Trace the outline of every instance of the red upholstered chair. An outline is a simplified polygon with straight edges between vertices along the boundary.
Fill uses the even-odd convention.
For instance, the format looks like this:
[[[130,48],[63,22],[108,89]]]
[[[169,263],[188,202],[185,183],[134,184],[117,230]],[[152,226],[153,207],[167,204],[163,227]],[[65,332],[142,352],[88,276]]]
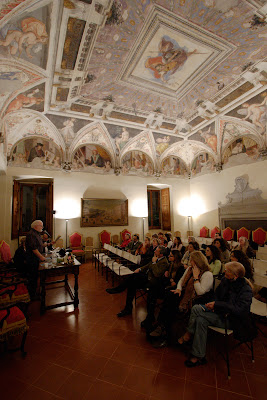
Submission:
[[[222,232],[222,235],[223,239],[228,240],[226,241],[230,241],[234,239],[234,230],[233,230],[229,227],[225,228]]]
[[[3,239],[0,243],[0,250],[1,262],[3,262],[4,264],[8,264],[12,261],[11,250],[10,252],[10,247]]]
[[[216,226],[211,230],[211,238],[214,239],[215,238],[215,234],[218,233],[220,233],[220,228]]]
[[[209,237],[209,229],[205,226],[203,226],[200,230],[200,234],[199,236],[203,238],[205,238]]]
[[[80,257],[82,261],[84,260],[85,256],[85,250],[84,252],[82,241],[83,235],[77,232],[74,232],[73,234],[69,236],[69,238],[70,248],[72,249],[72,253],[78,258]]]
[[[110,244],[111,240],[111,233],[105,230],[103,230],[103,231],[99,233],[99,238],[101,247],[103,248],[104,244]]]
[[[12,351],[17,350],[21,350],[23,357],[27,354],[24,350],[24,347],[27,335],[28,327],[25,316],[21,310],[16,306],[13,307],[8,307],[4,309],[0,310],[0,343],[4,343],[7,351],[8,349],[8,342],[12,337],[22,335],[22,340],[19,348],[14,349],[14,348],[11,349]]]
[[[237,231],[237,241],[238,241],[240,237],[244,237],[248,239],[249,239],[250,234],[250,230],[246,229],[248,228],[243,227],[238,230]]]
[[[267,240],[267,233],[264,229],[260,228],[258,228],[254,231],[252,231],[252,240],[259,245],[264,245],[264,244]]]
[[[121,239],[122,243],[125,239],[125,234],[129,234],[131,239],[132,235],[131,232],[126,229],[124,229],[121,233],[120,231]]]

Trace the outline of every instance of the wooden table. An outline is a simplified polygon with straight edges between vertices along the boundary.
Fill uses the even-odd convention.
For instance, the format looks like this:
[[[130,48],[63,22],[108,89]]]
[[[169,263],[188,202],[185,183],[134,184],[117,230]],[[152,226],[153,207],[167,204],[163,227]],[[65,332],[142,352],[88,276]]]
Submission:
[[[80,262],[75,259],[75,263],[71,265],[67,264],[58,264],[54,267],[50,268],[46,268],[41,266],[39,268],[40,279],[41,295],[41,300],[40,313],[44,314],[46,310],[60,307],[72,304],[74,305],[74,308],[77,308],[79,303],[78,292],[78,279]],[[71,301],[64,302],[46,306],[46,286],[58,283],[61,283],[64,282],[64,286],[67,290],[71,298]],[[74,289],[74,293],[69,285],[68,280],[68,274],[73,274],[75,280]],[[65,275],[64,279],[60,280],[50,281],[47,282],[47,278],[50,277],[63,276],[61,275]]]

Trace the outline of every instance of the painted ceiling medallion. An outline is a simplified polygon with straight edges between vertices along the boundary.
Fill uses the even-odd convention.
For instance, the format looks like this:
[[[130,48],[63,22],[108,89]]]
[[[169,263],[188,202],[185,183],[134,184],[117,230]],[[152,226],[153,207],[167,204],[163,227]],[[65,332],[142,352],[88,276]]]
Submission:
[[[162,95],[170,96],[174,98],[181,98],[199,82],[205,76],[214,69],[237,48],[233,44],[210,32],[172,13],[167,10],[155,5],[130,53],[127,61],[118,77],[117,81],[143,89],[152,90]]]

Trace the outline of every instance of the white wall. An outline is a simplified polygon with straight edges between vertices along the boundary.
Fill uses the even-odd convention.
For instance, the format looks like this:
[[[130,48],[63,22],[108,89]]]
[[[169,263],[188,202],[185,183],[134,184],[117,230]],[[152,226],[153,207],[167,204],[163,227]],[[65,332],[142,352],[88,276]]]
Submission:
[[[190,181],[190,190],[191,196],[198,195],[203,201],[206,209],[206,213],[204,213],[198,217],[193,219],[193,228],[195,236],[198,236],[200,228],[205,225],[210,229],[214,228],[215,225],[219,226],[218,211],[218,202],[226,203],[226,195],[233,192],[235,188],[235,178],[239,176],[247,175],[248,177],[250,187],[254,189],[258,188],[258,189],[262,190],[262,197],[267,199],[267,160],[261,162],[257,162],[252,164],[233,167],[213,174],[205,175],[195,178]]]
[[[6,176],[2,178],[5,186],[5,193],[2,200],[4,204],[5,213],[0,212],[4,223],[4,231],[1,236],[11,244],[12,252],[17,248],[17,240],[10,241],[11,234],[12,191],[13,178],[24,177],[45,177],[53,178],[54,182],[54,208],[56,211],[55,218],[55,235],[60,234],[65,242],[66,232],[66,223],[65,218],[69,218],[68,225],[68,234],[77,231],[83,234],[84,238],[91,235],[94,239],[94,244],[98,246],[98,233],[105,229],[114,234],[118,234],[125,228],[129,229],[132,233],[139,233],[142,237],[142,217],[136,217],[136,201],[140,200],[146,204],[147,200],[147,184],[163,183],[169,185],[170,189],[170,200],[172,213],[172,231],[181,230],[186,233],[187,227],[186,223],[187,219],[178,215],[177,210],[177,203],[181,197],[189,194],[189,180],[168,179],[144,178],[132,176],[98,175],[79,172],[67,173],[59,171],[50,171],[47,173],[42,170],[25,169],[9,167]],[[125,227],[121,226],[101,227],[94,227],[80,228],[81,198],[105,198],[128,199],[129,226]],[[71,202],[67,210],[63,210],[64,204],[69,201]],[[147,218],[145,224],[145,234],[148,230]]]
[[[198,217],[193,218],[193,227],[194,235],[198,236],[200,228],[204,225],[211,229],[218,224],[218,214],[217,207],[219,200],[224,204],[226,195],[234,191],[235,177],[248,174],[250,187],[262,189],[262,197],[267,199],[267,182],[266,178],[267,160],[248,165],[234,167],[221,172],[197,177],[191,180],[171,179],[142,178],[133,176],[98,175],[79,172],[73,173],[67,173],[59,171],[46,171],[8,167],[7,175],[0,175],[0,213],[1,217],[0,232],[0,238],[11,244],[12,253],[17,247],[17,240],[11,241],[12,188],[14,178],[22,177],[49,177],[54,179],[54,209],[56,209],[55,231],[56,235],[60,234],[65,242],[65,233],[66,223],[64,218],[58,218],[62,209],[62,201],[69,200],[73,202],[68,211],[75,211],[76,217],[68,221],[68,234],[78,230],[84,237],[92,235],[96,246],[98,242],[98,234],[101,230],[106,229],[113,234],[119,234],[125,227],[96,227],[80,228],[81,198],[113,198],[128,199],[129,213],[129,224],[127,228],[133,233],[139,233],[142,237],[142,219],[135,216],[134,205],[136,200],[147,201],[147,184],[160,183],[169,185],[172,221],[172,232],[178,230],[182,232],[182,237],[186,237],[187,225],[187,217],[179,214],[178,207],[182,199],[197,195],[204,204],[206,212]],[[146,218],[145,233],[148,229]],[[71,216],[67,211],[66,218]]]

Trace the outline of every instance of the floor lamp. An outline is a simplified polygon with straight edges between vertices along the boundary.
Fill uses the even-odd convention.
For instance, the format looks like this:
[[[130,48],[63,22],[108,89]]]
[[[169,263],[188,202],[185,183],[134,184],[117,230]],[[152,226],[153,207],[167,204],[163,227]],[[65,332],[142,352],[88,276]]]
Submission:
[[[145,222],[145,217],[142,217],[142,223],[143,237],[143,242],[145,239],[145,233],[143,232],[145,232],[144,228]]]
[[[191,230],[191,220],[192,216],[188,216],[188,226],[187,237],[190,236],[194,235],[193,234],[193,232]]]
[[[70,220],[66,219],[65,222],[66,220],[66,243],[65,241],[66,245],[66,250],[68,247],[67,239],[68,235],[67,237],[68,233],[68,221]]]

